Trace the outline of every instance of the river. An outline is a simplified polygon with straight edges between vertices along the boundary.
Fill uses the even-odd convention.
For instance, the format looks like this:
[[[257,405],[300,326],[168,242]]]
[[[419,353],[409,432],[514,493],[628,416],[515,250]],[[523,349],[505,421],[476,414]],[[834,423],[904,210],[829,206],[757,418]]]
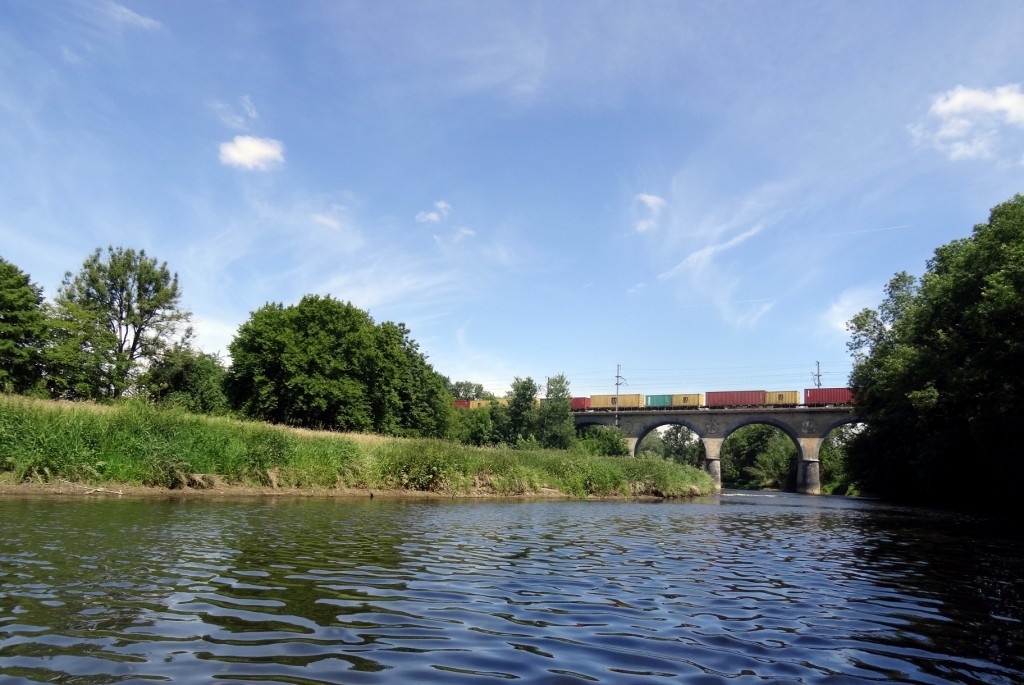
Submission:
[[[1023,683],[1024,672],[1024,542],[981,518],[846,499],[779,494],[727,493],[698,501],[653,503],[618,502],[335,499],[159,500],[9,498],[0,502],[0,683],[400,683],[521,682],[538,683]]]

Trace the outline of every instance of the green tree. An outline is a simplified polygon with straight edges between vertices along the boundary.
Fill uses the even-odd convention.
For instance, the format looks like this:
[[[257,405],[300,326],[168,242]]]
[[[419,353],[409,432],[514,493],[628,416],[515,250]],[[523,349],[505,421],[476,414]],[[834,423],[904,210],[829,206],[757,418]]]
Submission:
[[[455,411],[453,438],[461,443],[479,446],[490,445],[493,441],[494,426],[489,408],[484,407],[477,409]]]
[[[487,392],[481,384],[468,381],[458,381],[453,383],[448,381],[448,390],[455,400],[475,400],[494,399],[493,393]]]
[[[224,414],[230,409],[224,387],[227,372],[218,356],[197,351],[185,344],[178,344],[169,349],[152,364],[141,379],[141,384],[153,399],[157,402],[179,406],[193,413],[214,414]]]
[[[367,312],[328,296],[307,295],[296,305],[287,307],[273,302],[252,313],[230,345],[232,364],[227,379],[228,394],[234,406],[249,416],[277,423],[316,428],[442,437],[451,431],[452,401],[443,378],[431,368],[404,325],[386,322],[377,327]]]
[[[536,410],[535,435],[542,447],[553,449],[570,449],[575,441],[575,423],[571,410],[571,396],[568,379],[562,373],[548,378],[546,385],[545,396]]]
[[[993,209],[987,223],[976,225],[971,235],[937,248],[919,282],[903,273],[892,280],[878,312],[863,310],[848,325],[855,362],[850,381],[859,414],[867,426],[849,445],[849,463],[854,476],[867,491],[887,496],[932,502],[1021,507],[1012,490],[1024,475],[1024,463],[1015,457],[1019,450],[1017,422],[1024,411],[1024,378],[1018,370],[1024,365],[1024,221],[1024,196],[1018,195]]]
[[[679,463],[700,468],[705,468],[706,456],[704,442],[692,431],[683,425],[671,425],[664,431],[663,438],[665,445],[664,456]]]
[[[105,254],[99,248],[85,260],[78,274],[67,272],[55,300],[53,318],[55,334],[47,354],[48,377],[53,391],[58,395],[98,399],[118,397],[133,389],[139,374],[179,337],[191,314],[181,308],[177,274],[171,274],[167,265],[147,256],[144,250],[109,246]]]
[[[503,437],[503,441],[514,446],[523,440],[533,437],[536,419],[536,401],[540,386],[530,377],[523,379],[516,377],[513,382],[508,397],[508,423],[507,432]]]
[[[626,457],[631,456],[624,432],[620,428],[596,425],[592,425],[583,428],[578,444],[583,451],[600,456],[621,456]]]
[[[652,430],[644,436],[637,447],[638,455],[648,457],[664,458],[666,453],[666,444],[659,430]]]
[[[41,350],[46,334],[46,318],[43,302],[42,290],[30,281],[29,276],[4,259],[0,257],[0,392],[23,392],[34,386],[42,376]]]
[[[790,490],[795,489],[797,451],[792,439],[776,427],[762,424],[753,424],[740,427],[723,442],[721,450],[721,472],[724,486],[745,489],[759,489],[764,488]]]

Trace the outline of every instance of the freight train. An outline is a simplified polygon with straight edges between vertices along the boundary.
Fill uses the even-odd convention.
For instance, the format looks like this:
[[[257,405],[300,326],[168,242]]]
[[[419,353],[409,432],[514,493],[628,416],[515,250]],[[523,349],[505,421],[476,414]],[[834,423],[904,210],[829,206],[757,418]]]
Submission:
[[[574,397],[571,401],[571,411],[578,412],[620,410],[689,410],[735,408],[804,406],[810,407],[849,406],[853,404],[852,392],[847,388],[812,388],[801,391],[797,390],[773,391],[758,390],[740,391],[712,391],[701,393],[650,395],[639,394],[593,395],[586,397]],[[491,400],[458,400],[454,402],[457,408],[474,409],[490,406]],[[507,399],[492,400],[501,404],[507,404]]]
[[[811,388],[803,391],[795,390],[773,391],[758,390],[738,391],[711,391],[704,393],[653,395],[636,394],[598,395],[572,398],[572,412],[610,410],[671,410],[806,406],[810,407],[833,406],[849,406],[853,404],[852,392],[847,388]]]

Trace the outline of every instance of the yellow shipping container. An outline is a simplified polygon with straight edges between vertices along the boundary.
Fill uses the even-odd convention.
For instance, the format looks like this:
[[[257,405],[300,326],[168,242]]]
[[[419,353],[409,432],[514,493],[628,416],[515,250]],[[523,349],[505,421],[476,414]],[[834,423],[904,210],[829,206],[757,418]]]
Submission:
[[[676,394],[672,395],[672,406],[677,407],[687,407],[691,406],[698,407],[704,405],[704,398],[702,394],[698,393],[692,393],[688,394]]]
[[[612,408],[616,407],[623,408],[642,408],[644,405],[644,394],[621,394],[619,395],[591,395],[591,408]]]
[[[796,390],[788,390],[786,391],[767,391],[765,394],[765,405],[795,405],[800,404],[800,391]]]
[[[490,400],[470,400],[469,409],[478,409],[488,407],[490,406],[491,402]]]

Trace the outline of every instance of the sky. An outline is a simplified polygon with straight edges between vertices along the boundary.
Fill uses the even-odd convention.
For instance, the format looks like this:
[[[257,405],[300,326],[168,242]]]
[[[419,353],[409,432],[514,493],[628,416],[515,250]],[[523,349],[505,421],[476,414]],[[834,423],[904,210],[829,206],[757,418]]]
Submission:
[[[110,245],[143,249],[176,273],[202,349],[230,361],[228,347],[239,326],[268,301],[294,305],[306,294],[329,295],[367,310],[375,321],[404,322],[437,372],[504,394],[515,377],[567,375],[573,395],[614,393],[617,370],[625,381],[619,391],[647,394],[812,387],[818,363],[823,387],[844,386],[851,367],[844,322],[863,307],[878,307],[887,281],[899,270],[921,275],[935,247],[970,234],[994,206],[1024,191],[1024,8],[1018,0],[908,2],[639,0],[635,2],[432,1],[5,0],[0,6],[0,252],[53,298],[66,271],[77,271],[93,249]]]

